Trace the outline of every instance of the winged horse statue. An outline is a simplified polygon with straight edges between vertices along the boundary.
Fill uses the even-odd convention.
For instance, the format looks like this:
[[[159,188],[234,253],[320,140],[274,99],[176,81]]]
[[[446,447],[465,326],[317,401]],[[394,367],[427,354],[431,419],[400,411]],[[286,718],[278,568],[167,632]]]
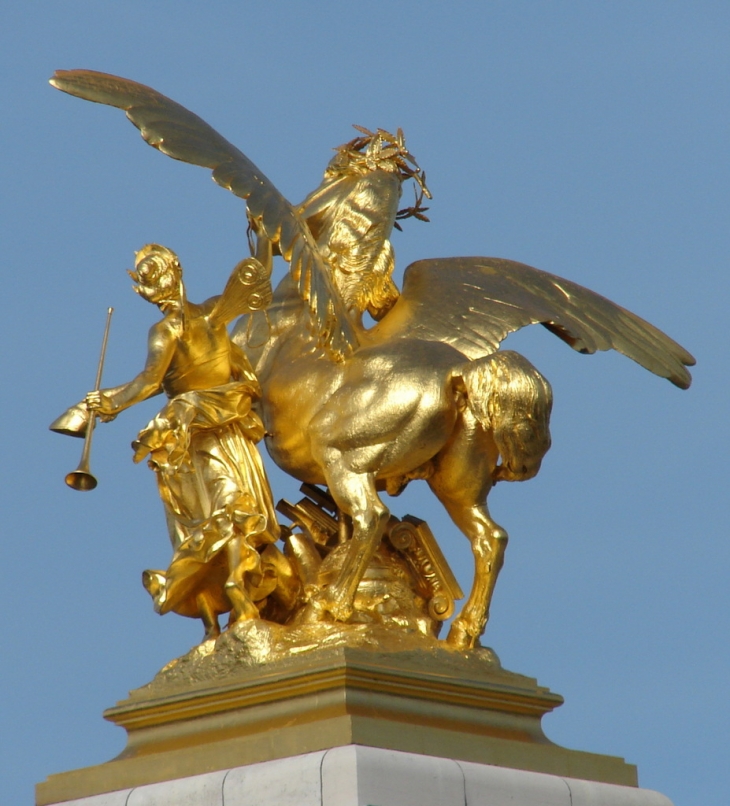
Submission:
[[[350,617],[357,588],[386,528],[390,512],[380,497],[383,490],[396,495],[411,479],[424,479],[473,547],[475,580],[466,604],[451,626],[447,642],[459,650],[475,646],[486,626],[492,594],[504,557],[508,534],[489,515],[486,498],[497,480],[521,481],[535,476],[550,445],[549,420],[552,398],[549,384],[523,356],[498,348],[508,333],[538,322],[582,354],[613,348],[681,388],[689,387],[692,356],[658,329],[610,301],[570,281],[510,260],[476,257],[422,260],[408,266],[400,292],[393,282],[394,254],[389,238],[399,219],[412,215],[424,219],[425,176],[407,149],[402,134],[366,131],[337,150],[319,187],[298,206],[291,205],[244,154],[197,116],[149,87],[100,72],[76,70],[56,72],[50,83],[66,93],[123,109],[148,143],[173,158],[212,169],[214,181],[246,201],[252,252],[270,270],[275,254],[290,264],[265,315],[253,314],[238,323],[233,337],[249,355],[263,390],[261,409],[269,454],[284,471],[307,483],[325,484],[352,526],[345,559],[333,582],[318,586],[307,606],[309,619],[346,621]],[[414,206],[399,211],[402,183],[412,179],[419,190]],[[362,321],[366,311],[377,321],[370,328]]]

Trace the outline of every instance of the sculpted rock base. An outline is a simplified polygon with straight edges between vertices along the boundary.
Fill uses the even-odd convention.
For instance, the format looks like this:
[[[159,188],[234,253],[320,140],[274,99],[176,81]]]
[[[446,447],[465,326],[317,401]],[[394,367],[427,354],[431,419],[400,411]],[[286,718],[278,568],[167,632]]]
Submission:
[[[328,655],[328,651],[346,648],[364,650],[386,662],[393,652],[401,663],[410,658],[418,666],[433,657],[442,670],[451,669],[454,674],[464,671],[464,662],[472,661],[471,673],[499,673],[502,669],[498,657],[491,648],[480,648],[467,653],[451,652],[444,643],[433,637],[392,627],[368,624],[321,623],[290,628],[259,619],[235,624],[218,639],[206,641],[165,666],[148,685],[135,691],[133,695],[160,695],[181,688],[186,689],[213,681],[220,684],[275,664],[279,671],[313,663]]]

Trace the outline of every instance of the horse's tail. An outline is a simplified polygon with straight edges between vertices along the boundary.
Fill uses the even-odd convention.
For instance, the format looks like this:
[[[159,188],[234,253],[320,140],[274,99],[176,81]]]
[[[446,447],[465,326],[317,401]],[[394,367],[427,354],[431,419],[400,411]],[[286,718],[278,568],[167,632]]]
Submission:
[[[514,351],[499,351],[490,355],[460,366],[455,374],[462,378],[468,408],[485,429],[491,431],[501,457],[501,465],[496,469],[495,480],[526,480],[535,476],[539,470],[541,462],[551,443],[549,421],[552,405],[552,391],[549,383],[528,360]]]

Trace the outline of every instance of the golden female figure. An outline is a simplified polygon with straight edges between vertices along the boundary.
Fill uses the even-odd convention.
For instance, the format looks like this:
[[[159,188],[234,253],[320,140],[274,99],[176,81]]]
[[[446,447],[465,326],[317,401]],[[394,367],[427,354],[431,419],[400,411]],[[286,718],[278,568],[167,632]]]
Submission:
[[[232,620],[254,618],[259,612],[253,600],[269,593],[277,578],[271,568],[263,569],[260,550],[270,559],[279,533],[269,485],[256,444],[264,435],[260,417],[251,409],[252,401],[260,396],[260,387],[245,355],[230,339],[226,326],[233,317],[262,303],[266,294],[250,290],[260,265],[253,259],[240,263],[223,294],[198,305],[186,300],[180,263],[173,251],[152,243],[138,251],[133,276],[135,292],[158,307],[165,316],[149,330],[147,364],[131,382],[87,394],[86,405],[106,421],[129,407],[163,391],[170,400],[133,442],[136,463],[145,458],[155,472],[175,555],[168,571],[145,571],[143,579],[160,613],[172,611],[202,618],[209,638],[219,633],[218,614],[232,610]],[[242,304],[241,291],[249,293]]]

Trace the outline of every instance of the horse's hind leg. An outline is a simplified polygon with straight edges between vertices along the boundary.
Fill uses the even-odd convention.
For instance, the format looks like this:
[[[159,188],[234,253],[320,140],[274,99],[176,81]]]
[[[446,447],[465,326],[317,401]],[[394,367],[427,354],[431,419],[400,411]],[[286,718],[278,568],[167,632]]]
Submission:
[[[434,475],[429,479],[429,485],[442,503],[456,525],[470,540],[475,560],[475,573],[473,587],[464,607],[453,623],[447,639],[448,644],[460,649],[473,648],[486,627],[492,595],[502,565],[508,538],[507,534],[490,516],[485,501],[494,483],[493,476],[498,457],[498,452],[491,435],[481,427],[468,410],[463,412],[452,439],[436,458]]]

